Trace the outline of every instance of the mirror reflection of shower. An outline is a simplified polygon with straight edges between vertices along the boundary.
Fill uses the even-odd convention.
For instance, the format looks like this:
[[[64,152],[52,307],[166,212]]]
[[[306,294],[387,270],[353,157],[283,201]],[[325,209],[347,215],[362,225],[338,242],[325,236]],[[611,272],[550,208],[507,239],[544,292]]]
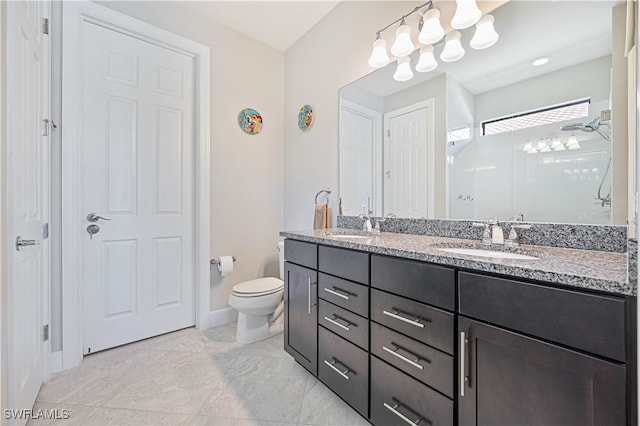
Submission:
[[[560,131],[573,131],[592,132],[596,132],[600,135],[607,141],[611,141],[611,137],[602,130],[601,131],[600,126],[605,125],[609,127],[609,124],[601,121],[600,117],[596,117],[591,121],[587,123],[573,123],[561,126]],[[609,188],[609,192],[606,196],[602,197],[602,188],[605,182],[606,177],[609,172],[612,159],[610,154],[609,159],[601,181],[598,188],[596,200],[600,203],[602,207],[609,206],[611,205],[611,188]]]

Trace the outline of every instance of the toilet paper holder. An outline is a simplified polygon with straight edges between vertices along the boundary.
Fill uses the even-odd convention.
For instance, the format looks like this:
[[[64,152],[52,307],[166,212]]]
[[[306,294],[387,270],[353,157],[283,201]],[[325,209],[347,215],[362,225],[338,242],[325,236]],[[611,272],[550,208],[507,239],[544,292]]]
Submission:
[[[210,260],[210,264],[216,264],[216,265],[220,263],[220,260],[217,258],[215,258]],[[232,256],[233,262],[237,261],[235,256]]]

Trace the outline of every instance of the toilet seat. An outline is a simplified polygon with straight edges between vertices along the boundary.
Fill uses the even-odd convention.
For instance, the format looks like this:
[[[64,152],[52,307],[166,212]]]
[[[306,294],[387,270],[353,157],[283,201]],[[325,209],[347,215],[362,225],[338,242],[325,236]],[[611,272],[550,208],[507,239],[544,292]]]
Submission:
[[[278,278],[270,277],[247,281],[238,284],[233,287],[233,294],[238,297],[254,297],[263,296],[276,293],[282,290],[284,286],[284,282]]]

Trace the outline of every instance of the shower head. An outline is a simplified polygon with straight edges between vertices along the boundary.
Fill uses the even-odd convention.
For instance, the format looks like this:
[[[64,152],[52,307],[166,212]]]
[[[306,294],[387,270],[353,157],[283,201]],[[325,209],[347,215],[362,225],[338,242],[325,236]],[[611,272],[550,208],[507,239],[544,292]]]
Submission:
[[[573,123],[561,126],[560,129],[562,131],[575,131],[592,132],[596,132],[600,134],[605,140],[610,141],[610,137],[606,133],[602,132],[599,128],[602,124],[598,116],[588,123]]]

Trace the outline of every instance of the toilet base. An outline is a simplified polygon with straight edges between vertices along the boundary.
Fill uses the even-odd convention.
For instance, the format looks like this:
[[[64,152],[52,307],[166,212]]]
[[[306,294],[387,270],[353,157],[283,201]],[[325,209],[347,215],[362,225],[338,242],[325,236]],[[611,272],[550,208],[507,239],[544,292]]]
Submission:
[[[269,320],[270,316],[266,316],[248,315],[239,311],[236,332],[236,341],[242,344],[249,344],[264,340],[282,333],[284,328],[282,324],[270,326]]]

